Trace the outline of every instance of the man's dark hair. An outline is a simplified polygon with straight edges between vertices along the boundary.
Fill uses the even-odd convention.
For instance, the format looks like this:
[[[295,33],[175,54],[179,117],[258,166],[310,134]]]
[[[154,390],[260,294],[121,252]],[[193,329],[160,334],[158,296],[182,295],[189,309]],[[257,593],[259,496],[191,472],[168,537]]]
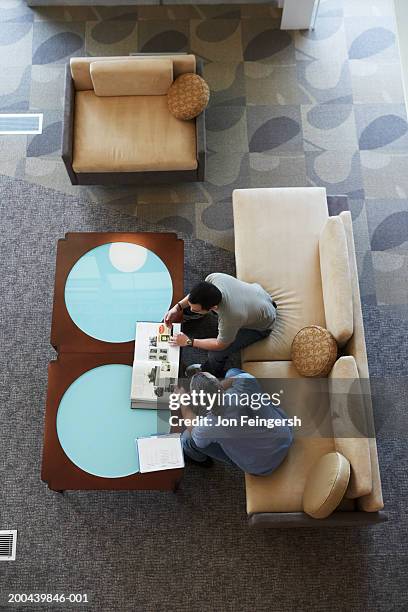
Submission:
[[[195,285],[190,292],[188,299],[190,303],[195,304],[199,304],[204,308],[202,309],[208,310],[214,306],[218,305],[222,299],[222,295],[219,289],[213,284],[206,281],[204,281]]]

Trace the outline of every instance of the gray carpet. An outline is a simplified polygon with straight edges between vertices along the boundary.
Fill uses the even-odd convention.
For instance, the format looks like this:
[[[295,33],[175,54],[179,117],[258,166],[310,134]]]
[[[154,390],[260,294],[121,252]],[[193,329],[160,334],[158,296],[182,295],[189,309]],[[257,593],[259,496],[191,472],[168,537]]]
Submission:
[[[144,492],[70,492],[62,496],[48,490],[39,478],[47,365],[54,352],[48,345],[56,243],[69,225],[71,231],[142,230],[156,229],[132,216],[100,210],[74,198],[16,180],[3,178],[1,185],[1,215],[4,234],[0,249],[1,279],[1,370],[4,381],[1,391],[0,432],[2,456],[1,528],[18,528],[18,560],[0,565],[2,592],[1,609],[7,609],[5,596],[10,592],[87,592],[91,610],[266,610],[402,610],[406,608],[407,526],[403,519],[407,497],[407,441],[400,435],[379,440],[388,523],[372,529],[248,531],[245,520],[244,478],[238,471],[219,465],[208,471],[189,466],[179,494]],[[381,338],[387,337],[388,353],[370,360],[375,372],[391,374],[403,358],[398,347],[402,333],[396,321],[371,308],[366,314],[369,354],[376,354]],[[228,252],[183,235],[186,242],[186,284],[215,268],[233,272],[233,259]],[[41,609],[60,610],[55,604]]]

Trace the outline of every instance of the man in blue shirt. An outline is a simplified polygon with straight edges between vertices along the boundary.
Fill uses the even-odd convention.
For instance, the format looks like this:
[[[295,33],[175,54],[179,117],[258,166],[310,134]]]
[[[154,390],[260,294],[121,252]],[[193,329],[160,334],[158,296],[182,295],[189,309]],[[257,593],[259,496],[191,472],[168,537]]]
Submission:
[[[292,433],[288,423],[289,419],[282,409],[272,405],[272,401],[265,403],[255,410],[252,398],[259,398],[263,391],[255,377],[237,368],[228,370],[224,381],[220,381],[211,374],[204,372],[197,373],[191,378],[190,393],[200,395],[201,405],[192,404],[190,408],[183,409],[183,417],[187,420],[201,421],[197,426],[188,425],[182,436],[183,448],[186,458],[205,467],[211,465],[213,459],[237,466],[245,472],[256,475],[266,475],[272,473],[281,463],[286,456],[293,439]],[[277,425],[271,425],[276,421]]]

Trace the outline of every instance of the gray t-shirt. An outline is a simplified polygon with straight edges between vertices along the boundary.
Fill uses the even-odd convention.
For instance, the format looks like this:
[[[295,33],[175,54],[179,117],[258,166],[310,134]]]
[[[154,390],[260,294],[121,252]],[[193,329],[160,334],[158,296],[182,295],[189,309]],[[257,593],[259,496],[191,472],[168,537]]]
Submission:
[[[218,307],[218,341],[228,344],[233,342],[238,332],[242,328],[264,331],[271,328],[276,318],[276,311],[273,305],[271,296],[258,284],[245,282],[223,273],[214,273],[207,276],[206,281],[215,285],[220,291],[223,299]]]

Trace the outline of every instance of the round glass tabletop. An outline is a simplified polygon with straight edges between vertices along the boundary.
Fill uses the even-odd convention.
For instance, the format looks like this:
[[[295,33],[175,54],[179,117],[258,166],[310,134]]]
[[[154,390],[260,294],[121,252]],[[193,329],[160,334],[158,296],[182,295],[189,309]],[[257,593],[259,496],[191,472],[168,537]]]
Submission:
[[[139,464],[135,438],[160,433],[169,433],[170,429],[169,421],[170,411],[164,410],[148,410],[130,409],[130,396],[132,368],[126,365],[113,364],[98,367],[88,371],[75,380],[63,395],[57,413],[56,426],[58,438],[65,453],[75,465],[92,475],[109,478],[124,477],[139,472]]]
[[[156,254],[142,246],[131,243],[115,242],[99,246],[86,253],[75,263],[68,276],[65,287],[65,303],[72,321],[87,335],[102,341],[119,343],[134,340],[136,321],[161,321],[171,304],[173,290],[171,276],[165,264]]]

